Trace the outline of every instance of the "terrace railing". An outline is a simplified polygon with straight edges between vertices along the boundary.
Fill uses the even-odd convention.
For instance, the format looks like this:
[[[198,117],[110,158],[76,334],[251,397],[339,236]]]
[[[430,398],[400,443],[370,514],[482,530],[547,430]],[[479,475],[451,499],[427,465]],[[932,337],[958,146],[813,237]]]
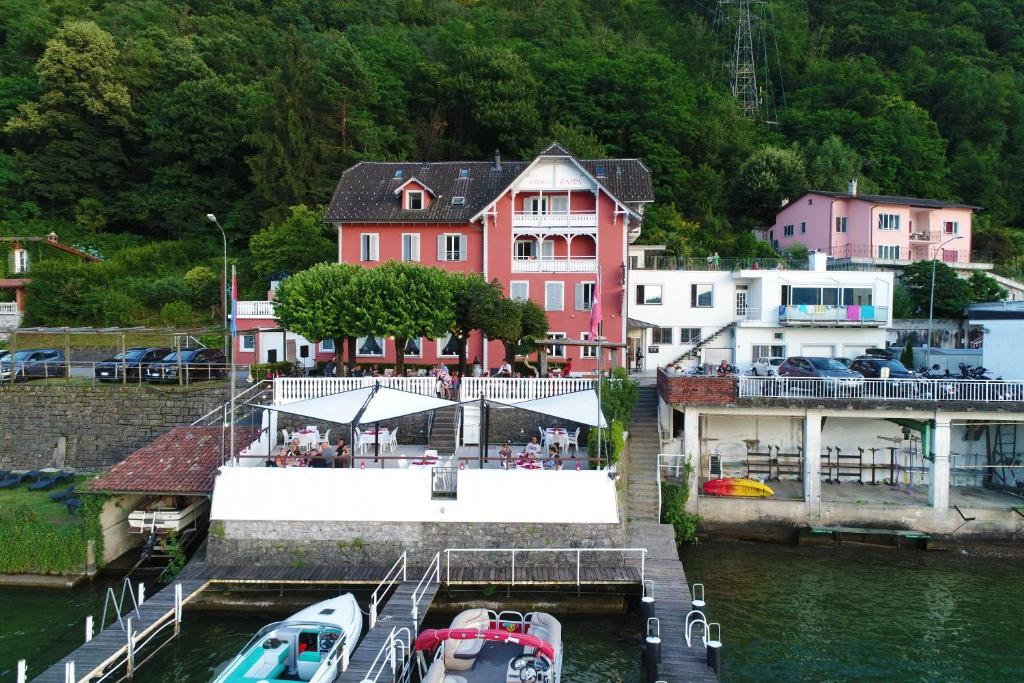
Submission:
[[[478,399],[482,396],[489,399],[516,401],[524,401],[594,388],[594,380],[581,378],[498,378],[464,378],[460,386],[461,400],[465,401]]]
[[[1024,402],[1024,381],[936,379],[860,379],[774,377],[743,376],[738,378],[738,398],[818,398],[842,400],[924,401],[930,402],[1010,403]]]
[[[313,378],[279,378],[274,380],[274,403],[278,405],[300,400],[315,398],[374,385],[378,383],[382,386],[432,396],[437,394],[437,381],[432,375],[423,377],[335,377]]]
[[[250,301],[237,301],[237,313],[240,318],[245,317],[272,318],[276,317],[275,312],[274,302],[266,300],[254,300]]]

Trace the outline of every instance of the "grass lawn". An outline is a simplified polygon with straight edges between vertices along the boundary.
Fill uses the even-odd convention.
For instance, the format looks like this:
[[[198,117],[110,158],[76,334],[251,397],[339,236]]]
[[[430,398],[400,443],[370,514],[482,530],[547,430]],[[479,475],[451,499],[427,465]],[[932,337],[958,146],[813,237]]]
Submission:
[[[70,334],[71,349],[80,348],[120,350],[121,345],[121,334],[110,334]],[[18,333],[16,337],[18,349],[47,348],[64,348],[64,334]],[[161,347],[174,348],[174,336],[167,334],[141,333],[130,333],[125,335],[125,342],[126,348],[139,347]],[[9,337],[6,342],[0,344],[6,348],[10,348],[12,342]]]
[[[87,481],[93,478],[93,475],[79,475],[67,484],[59,485],[47,491],[29,491],[27,482],[13,488],[0,490],[0,510],[17,505],[28,505],[41,521],[56,523],[80,522],[79,516],[69,514],[66,507],[61,503],[50,500],[49,494],[55,491],[60,491],[71,485],[82,486]]]

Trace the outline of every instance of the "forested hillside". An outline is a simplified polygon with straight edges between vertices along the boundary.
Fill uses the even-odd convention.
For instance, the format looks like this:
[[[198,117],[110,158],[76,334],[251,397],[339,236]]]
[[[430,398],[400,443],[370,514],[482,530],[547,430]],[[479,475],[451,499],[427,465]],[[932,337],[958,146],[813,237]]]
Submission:
[[[64,241],[97,248],[106,254],[152,239],[208,242],[209,259],[177,258],[191,265],[218,265],[219,233],[203,217],[211,210],[219,216],[251,289],[262,290],[247,249],[252,234],[291,215],[290,206],[324,204],[343,168],[361,159],[481,159],[499,147],[506,158],[528,156],[555,138],[581,156],[620,155],[642,158],[653,170],[658,202],[647,217],[647,236],[683,252],[745,255],[757,249],[744,228],[765,223],[779,199],[809,187],[840,190],[855,175],[865,191],[957,199],[984,206],[976,246],[1010,258],[1024,251],[1014,229],[1024,223],[1021,165],[1024,160],[1024,3],[1014,1],[866,0],[775,0],[770,3],[773,125],[749,121],[738,112],[723,67],[729,48],[715,27],[716,0],[295,0],[280,2],[137,0],[0,0],[0,231],[7,235],[57,231]],[[160,306],[174,293],[152,299],[130,293],[142,307]],[[112,274],[103,286],[119,286]]]

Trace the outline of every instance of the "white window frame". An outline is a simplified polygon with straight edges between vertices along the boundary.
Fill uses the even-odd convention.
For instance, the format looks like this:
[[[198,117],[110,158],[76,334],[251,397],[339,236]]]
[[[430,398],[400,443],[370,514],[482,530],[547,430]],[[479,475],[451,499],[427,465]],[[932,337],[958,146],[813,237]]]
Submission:
[[[564,311],[564,295],[565,285],[564,281],[557,280],[555,281],[545,281],[544,286],[544,311]],[[552,286],[558,286],[558,298],[557,307],[553,307],[549,306],[550,292]]]
[[[654,345],[673,345],[675,342],[675,328],[671,327],[656,327],[652,329],[651,343]],[[667,329],[668,333],[668,341],[659,340],[658,335]]]
[[[883,231],[899,231],[900,227],[900,214],[888,213],[878,213],[878,230]]]
[[[785,225],[783,228],[783,237],[788,237],[794,235],[794,225]]]
[[[845,234],[848,230],[848,217],[840,217],[838,216],[835,218],[836,222],[835,232]]]
[[[468,260],[468,239],[466,234],[460,233],[444,233],[438,237],[443,241],[443,246],[439,251],[438,256],[440,261],[451,262],[465,261]],[[457,247],[453,245],[453,239],[456,241]]]
[[[801,234],[806,234],[806,222],[801,222]]]
[[[714,308],[715,291],[715,287],[713,283],[691,283],[690,308]],[[699,301],[701,294],[696,288],[700,287],[710,287],[711,301],[709,305],[700,305]]]
[[[548,205],[548,197],[538,196],[530,196],[523,199],[523,212],[532,215],[543,215],[547,213]]]
[[[416,341],[419,349],[417,353],[410,353],[407,348],[404,356],[407,358],[421,358],[423,354],[423,341],[422,337],[412,337],[407,339],[406,346],[411,342]]]
[[[900,245],[878,245],[878,258],[883,259],[900,260]]]
[[[417,233],[402,233],[401,237],[402,261],[415,262],[420,262],[420,235]],[[409,239],[409,253],[407,258],[406,247],[406,242],[408,237]]]
[[[554,240],[541,238],[538,245],[539,258],[544,259],[554,259]]]
[[[254,352],[256,349],[256,333],[240,333],[239,351],[244,352]]]
[[[457,358],[458,354],[457,352],[450,354],[444,354],[443,351],[445,347],[452,338],[452,334],[450,332],[442,337],[440,337],[436,340],[436,354],[438,358]]]
[[[361,233],[360,238],[360,262],[374,262],[379,261],[379,233]]]
[[[583,346],[581,349],[581,358],[597,358],[597,346]],[[590,341],[590,332],[581,332],[580,338],[584,341]]]
[[[664,298],[664,286],[660,284],[647,283],[636,286],[636,289],[634,299],[636,305],[662,305]],[[647,288],[657,288],[659,293],[656,302],[652,302],[647,295]],[[640,296],[641,290],[643,293],[643,301],[640,300]]]
[[[13,263],[14,267],[13,273],[18,274],[27,273],[29,269],[28,267],[29,259],[28,251],[22,247],[14,251]]]
[[[336,351],[334,341],[333,339],[324,339],[319,344],[320,351],[326,353],[335,353]]]
[[[551,195],[549,199],[549,213],[555,215],[568,215],[570,212],[570,201],[568,196],[564,195]],[[563,204],[564,202],[564,206],[559,206]]]
[[[405,190],[405,209],[412,211],[420,211],[425,209],[424,192],[423,190]],[[419,207],[415,208],[412,206],[413,202],[413,198],[414,194],[418,199],[419,203]]]
[[[580,311],[588,311],[592,310],[593,302],[593,296],[596,286],[596,281],[577,282],[574,288],[575,310]]]
[[[549,346],[549,358],[564,359],[567,357],[566,346],[562,345],[557,346]],[[547,335],[547,339],[566,339],[567,337],[566,333],[562,332],[553,332],[549,331]]]
[[[785,345],[769,344],[753,344],[751,348],[751,361],[756,362],[762,358],[771,357],[780,357],[784,358],[788,357]],[[774,353],[774,349],[781,349],[781,353]]]
[[[959,234],[959,225],[958,221],[944,221],[943,226],[944,234],[951,235],[955,235]],[[950,226],[952,226],[952,230],[947,229]]]
[[[537,251],[537,240],[526,238],[515,238],[513,244],[513,258],[519,260],[524,260],[536,257]],[[520,245],[524,245],[528,248],[523,251],[529,252],[524,254],[520,254]]]
[[[680,344],[698,344],[702,339],[702,328],[690,328],[680,327]],[[696,335],[691,334],[696,331]]]
[[[375,354],[362,353],[361,350],[363,345],[369,338],[367,335],[362,337],[358,337],[356,343],[356,357],[371,358],[381,358],[385,356],[386,352],[386,339],[383,337],[375,337],[381,349],[381,353]]]
[[[525,301],[529,300],[529,281],[522,280],[518,281],[510,281],[509,290],[509,298],[518,301]],[[516,296],[515,291],[515,286],[521,286],[525,288],[525,294],[521,296]]]

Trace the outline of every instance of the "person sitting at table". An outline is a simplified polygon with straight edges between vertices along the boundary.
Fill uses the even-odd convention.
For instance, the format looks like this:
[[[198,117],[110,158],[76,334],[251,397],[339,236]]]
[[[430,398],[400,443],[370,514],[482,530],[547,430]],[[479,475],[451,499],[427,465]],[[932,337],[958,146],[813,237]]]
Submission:
[[[301,440],[296,436],[287,447],[283,447],[275,462],[278,467],[286,467],[293,464],[303,456],[300,450]]]
[[[541,444],[540,444],[537,436],[532,436],[530,442],[525,447],[521,454],[523,456],[532,459],[538,457],[541,452]]]
[[[349,465],[351,458],[351,452],[349,446],[344,438],[339,438],[335,448],[336,454],[336,467],[347,468]]]
[[[559,471],[563,469],[563,465],[561,455],[557,452],[554,457],[554,470]]]
[[[510,440],[505,442],[500,449],[498,454],[500,462],[503,468],[508,469],[511,465],[513,458],[513,454]]]
[[[510,363],[506,359],[502,363],[494,377],[510,377],[512,374],[512,367]]]
[[[572,359],[568,358],[562,370],[562,377],[569,377],[572,371]]]
[[[557,447],[554,444],[549,447],[547,457],[544,461],[543,464],[544,469],[553,469],[555,465],[555,458],[558,457]]]
[[[335,466],[335,459],[337,456],[337,450],[325,440],[320,442],[319,453],[319,458],[321,458],[324,464],[322,465],[314,465],[314,467],[318,466],[334,468]]]

